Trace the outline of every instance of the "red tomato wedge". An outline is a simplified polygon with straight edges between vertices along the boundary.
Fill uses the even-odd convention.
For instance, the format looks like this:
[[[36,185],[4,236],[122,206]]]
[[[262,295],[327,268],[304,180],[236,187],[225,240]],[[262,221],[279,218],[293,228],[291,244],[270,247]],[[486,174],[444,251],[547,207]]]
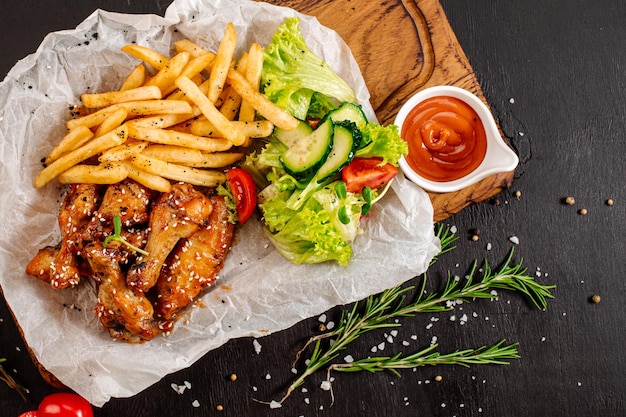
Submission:
[[[93,417],[93,410],[91,405],[85,398],[73,393],[55,393],[45,396],[39,405],[38,411],[30,411],[20,414],[20,417]]]
[[[365,185],[372,189],[376,189],[385,185],[398,174],[398,170],[393,164],[389,163],[381,165],[382,159],[378,158],[354,158],[348,165],[343,168],[342,173],[342,178],[346,185],[348,191],[354,193],[360,193]]]
[[[256,186],[252,177],[248,172],[241,168],[231,168],[226,172],[229,187],[235,201],[239,223],[243,224],[247,221],[255,210],[257,198],[256,195]]]

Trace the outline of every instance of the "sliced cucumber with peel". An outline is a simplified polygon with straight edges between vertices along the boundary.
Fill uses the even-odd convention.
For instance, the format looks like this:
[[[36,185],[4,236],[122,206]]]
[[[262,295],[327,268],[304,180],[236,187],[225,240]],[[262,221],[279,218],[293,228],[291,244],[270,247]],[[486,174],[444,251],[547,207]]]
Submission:
[[[355,142],[352,130],[344,126],[339,125],[335,125],[334,130],[332,150],[324,163],[319,169],[315,175],[315,179],[320,182],[331,176],[337,172],[351,161],[354,155],[355,149]]]
[[[278,127],[275,127],[273,134],[284,144],[288,147],[291,148],[298,140],[311,134],[313,131],[312,127],[306,122],[300,120],[298,125],[295,129],[291,130],[285,130]]]
[[[334,123],[329,119],[322,123],[311,133],[296,140],[291,147],[282,154],[280,159],[287,172],[295,176],[306,176],[317,170],[326,160],[331,150],[333,143]]]
[[[350,121],[356,124],[359,128],[366,124],[368,121],[363,111],[361,106],[353,103],[345,102],[335,109],[331,111],[324,117],[323,121],[329,118],[334,122],[337,123],[345,121]]]

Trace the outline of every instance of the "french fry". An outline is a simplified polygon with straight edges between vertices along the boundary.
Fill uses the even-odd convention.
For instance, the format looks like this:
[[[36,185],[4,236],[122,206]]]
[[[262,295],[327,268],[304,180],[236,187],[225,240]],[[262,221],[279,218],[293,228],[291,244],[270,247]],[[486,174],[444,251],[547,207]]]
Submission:
[[[245,140],[245,136],[234,127],[231,121],[224,117],[214,105],[189,78],[183,76],[176,79],[176,84],[186,95],[200,110],[204,116],[208,119],[223,136],[225,138],[232,142],[233,145],[238,146],[242,144]]]
[[[129,132],[129,137],[136,139],[164,145],[175,145],[199,150],[209,152],[215,152],[228,150],[232,147],[232,143],[224,138],[209,138],[172,130],[159,129],[151,128],[132,126],[128,126]]]
[[[203,81],[201,76],[201,72],[206,68],[210,68],[215,58],[213,54],[205,54],[200,56],[191,58],[180,74],[186,76],[195,81],[197,78],[198,82],[195,84],[199,84]],[[169,88],[166,89],[163,94],[165,96],[173,92],[177,87],[172,83]]]
[[[200,150],[174,145],[169,145],[153,144],[145,148],[141,153],[146,156],[155,158],[166,162],[170,162],[190,166],[196,166],[191,164],[197,164],[203,162],[203,155]]]
[[[126,78],[120,87],[120,91],[130,90],[136,88],[140,87],[144,84],[146,75],[145,72],[145,66],[142,64],[138,64],[134,69]]]
[[[90,139],[94,136],[93,132],[88,128],[81,125],[69,131],[44,159],[44,163],[48,165],[64,154],[80,146]]]
[[[264,55],[262,47],[257,43],[253,43],[250,47],[247,55],[248,57],[245,69],[243,73],[246,79],[250,84],[252,88],[258,91],[260,86],[261,75],[262,71]],[[239,120],[244,121],[253,121],[256,115],[256,111],[252,105],[245,100],[243,100],[239,112]]]
[[[123,180],[128,177],[128,171],[124,166],[118,163],[106,163],[99,165],[95,165],[79,164],[72,167],[58,175],[59,183],[64,184],[82,183],[99,184],[114,184]]]
[[[171,58],[167,65],[165,66],[144,85],[149,86],[158,86],[162,94],[167,91],[170,86],[174,83],[175,79],[179,77],[189,60],[190,54],[186,52],[181,52]]]
[[[210,83],[208,97],[211,102],[215,103],[225,85],[226,79],[235,51],[237,39],[237,34],[233,24],[229,22],[226,27],[223,37],[218,48],[217,54],[210,73]]]
[[[90,94],[81,94],[81,100],[84,106],[90,109],[107,107],[116,104],[126,102],[144,100],[161,99],[162,97],[161,90],[156,86],[143,86],[132,89],[120,91],[114,91]]]
[[[127,53],[147,63],[152,67],[158,71],[165,67],[169,61],[167,57],[150,48],[143,46],[135,44],[127,44],[121,48],[122,51]]]
[[[193,110],[189,102],[182,100],[141,100],[115,104],[84,116],[69,120],[66,124],[68,129],[72,129],[80,125],[84,125],[90,128],[100,124],[114,112],[121,108],[127,111],[129,116],[143,116],[161,114],[187,114],[191,116]]]
[[[285,130],[291,130],[296,128],[299,123],[297,119],[290,114],[279,107],[264,96],[258,91],[253,88],[243,75],[231,68],[228,73],[228,81],[241,96],[245,100],[251,104],[256,110],[260,114],[275,125]]]
[[[226,167],[232,165],[244,157],[244,153],[234,152],[222,152],[206,153],[202,152],[202,159],[199,163],[187,164],[188,165],[197,168],[221,168]]]
[[[105,135],[91,140],[82,146],[61,156],[49,165],[44,168],[35,179],[34,184],[35,188],[41,188],[60,174],[73,166],[86,160],[112,147],[122,144],[127,140],[128,134],[128,128],[121,126]]]
[[[204,170],[175,164],[163,161],[140,154],[131,159],[131,164],[140,169],[154,175],[159,175],[165,178],[176,181],[180,181],[200,186],[213,187],[225,181],[226,177],[224,173],[216,170]]]
[[[266,120],[260,120],[251,122],[239,121],[233,121],[233,126],[243,134],[244,136],[254,138],[262,138],[267,137],[272,134],[274,126],[272,123]],[[191,133],[199,136],[214,137],[218,136],[217,131],[211,122],[205,119],[200,120],[194,120],[190,122],[190,129]]]
[[[171,183],[166,179],[158,175],[151,174],[143,170],[138,168],[130,162],[126,161],[119,162],[126,168],[128,173],[128,177],[141,184],[148,188],[161,192],[167,192],[171,191]]]
[[[95,137],[101,136],[109,132],[118,127],[127,119],[128,113],[125,108],[121,108],[114,112],[101,123],[97,129],[95,133]]]
[[[207,54],[211,55],[215,59],[215,54],[207,50],[201,46],[194,42],[188,39],[182,39],[174,42],[174,47],[177,52],[190,52],[191,56],[196,57]]]
[[[236,92],[232,86],[228,86],[225,90],[226,94],[225,98],[219,110],[227,119],[232,121],[235,120],[242,102],[241,96]]]
[[[118,162],[126,160],[131,158],[135,155],[142,152],[147,146],[148,148],[149,143],[144,141],[133,141],[127,140],[126,142],[120,145],[116,146],[104,151],[98,158],[98,161],[102,163],[111,162]]]
[[[180,124],[192,118],[189,114],[163,114],[165,115],[160,115],[145,117],[130,120],[125,123],[129,126],[140,127],[144,127],[159,128],[163,129]]]

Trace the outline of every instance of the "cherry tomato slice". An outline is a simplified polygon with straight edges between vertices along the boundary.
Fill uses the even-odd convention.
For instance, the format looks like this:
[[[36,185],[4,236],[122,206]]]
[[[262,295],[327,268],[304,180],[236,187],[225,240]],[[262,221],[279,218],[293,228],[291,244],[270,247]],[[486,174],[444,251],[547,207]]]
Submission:
[[[39,417],[38,411],[28,411],[19,415],[18,417]]]
[[[348,192],[356,193],[360,193],[365,186],[367,186],[372,189],[376,189],[387,184],[392,179],[397,175],[398,169],[391,163],[380,165],[382,159],[378,158],[355,158],[346,166],[342,169],[342,179],[346,184]]]
[[[247,221],[254,211],[256,206],[257,197],[256,196],[256,186],[252,177],[248,172],[241,168],[231,168],[226,172],[230,190],[235,200],[239,223],[243,224]]]

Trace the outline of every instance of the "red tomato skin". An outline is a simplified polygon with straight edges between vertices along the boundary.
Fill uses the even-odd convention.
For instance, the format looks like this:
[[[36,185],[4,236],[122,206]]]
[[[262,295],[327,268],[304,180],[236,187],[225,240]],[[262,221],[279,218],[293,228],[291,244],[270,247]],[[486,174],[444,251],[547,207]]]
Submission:
[[[376,189],[385,185],[397,175],[398,170],[393,164],[389,163],[383,165],[379,165],[383,159],[377,158],[354,158],[342,171],[342,180],[346,183],[347,191],[354,193],[360,193],[365,186]]]
[[[18,417],[39,417],[39,415],[38,411],[28,411],[19,415]]]
[[[229,184],[229,187],[236,204],[239,223],[244,224],[250,217],[255,209],[257,200],[256,191],[256,186],[252,177],[248,172],[241,168],[231,168],[226,173]]]
[[[40,404],[36,416],[39,417],[93,417],[93,410],[89,402],[77,394],[69,393],[54,393],[45,397]]]

